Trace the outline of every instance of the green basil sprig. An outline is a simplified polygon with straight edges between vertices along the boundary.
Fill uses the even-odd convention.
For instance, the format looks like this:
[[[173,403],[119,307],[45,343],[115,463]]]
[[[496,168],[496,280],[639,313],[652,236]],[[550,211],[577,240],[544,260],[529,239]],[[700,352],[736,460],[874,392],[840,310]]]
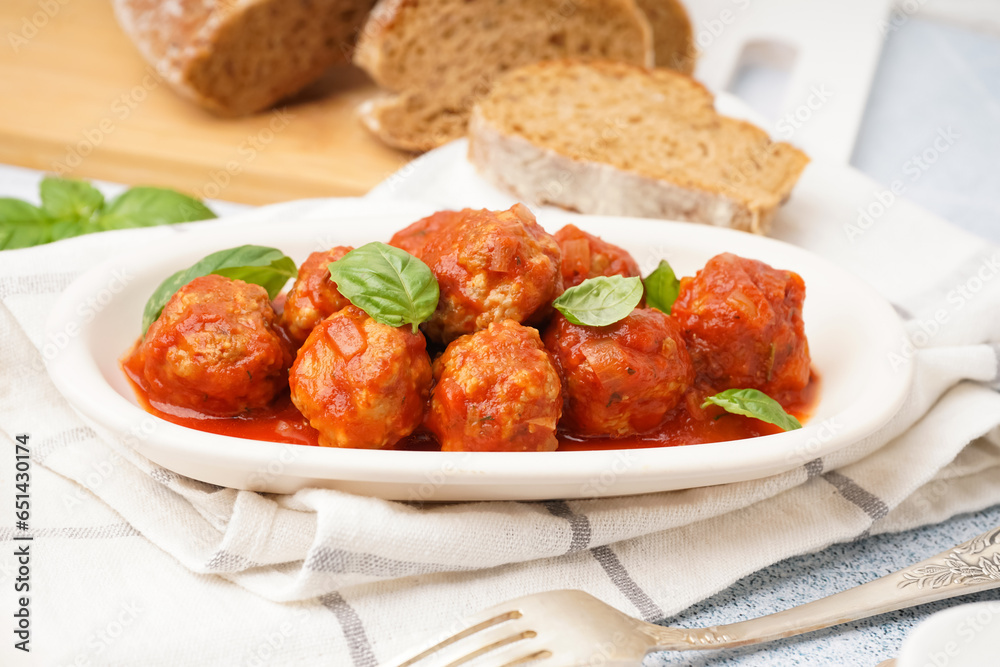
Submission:
[[[680,283],[669,263],[665,260],[661,260],[657,268],[647,276],[644,281],[647,306],[655,308],[666,314],[670,314],[673,304],[679,296]]]
[[[217,217],[212,211],[199,201],[173,190],[143,186],[131,188],[109,203],[95,222],[103,231],[117,229],[134,228],[203,220]]]
[[[720,406],[728,412],[758,419],[773,424],[786,431],[794,430],[802,428],[802,424],[794,417],[788,414],[778,402],[761,391],[754,389],[729,389],[713,396],[707,397],[701,407],[704,408],[712,404]]]
[[[252,245],[245,245],[212,253],[190,267],[175,273],[162,282],[146,303],[143,315],[142,330],[144,335],[152,323],[158,318],[166,304],[179,289],[196,278],[211,274],[215,274],[263,286],[268,293],[270,299],[274,299],[287,282],[297,276],[297,269],[294,261],[275,248]]]
[[[329,265],[331,280],[336,283],[339,292],[379,323],[395,327],[410,324],[415,334],[419,324],[431,316],[436,309],[440,294],[437,280],[427,265],[416,257],[400,249],[378,242],[372,242],[353,250]]]
[[[0,250],[29,247],[94,232],[202,220],[216,217],[214,213],[198,200],[169,189],[149,187],[137,187],[129,189],[110,202],[106,202],[102,193],[87,182],[46,176],[40,184],[41,207],[37,207],[27,202],[12,198],[0,198]]]
[[[610,325],[627,317],[642,299],[643,285],[638,277],[608,276],[588,279],[576,286],[569,288],[553,302],[553,306],[563,314],[573,324],[598,327]]]

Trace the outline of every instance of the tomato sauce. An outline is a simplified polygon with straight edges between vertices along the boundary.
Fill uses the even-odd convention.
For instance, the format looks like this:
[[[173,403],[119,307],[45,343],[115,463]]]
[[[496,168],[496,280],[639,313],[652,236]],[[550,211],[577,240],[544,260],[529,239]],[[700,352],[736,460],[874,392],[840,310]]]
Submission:
[[[313,446],[318,446],[319,434],[299,412],[292,402],[288,390],[282,392],[267,408],[236,417],[219,418],[202,415],[194,411],[154,403],[149,400],[136,354],[131,353],[122,360],[122,367],[134,390],[141,406],[149,413],[178,425],[209,433],[241,438]],[[604,438],[578,438],[566,433],[559,433],[559,451],[577,451],[666,447],[743,439],[782,432],[778,427],[758,420],[720,411],[709,419],[695,419],[683,401],[655,431],[640,436],[616,439]],[[804,423],[809,417],[818,399],[820,382],[814,371],[806,388],[785,402],[785,409]],[[440,449],[432,436],[422,430],[396,444],[395,450],[432,451]]]
[[[780,433],[783,429],[763,421],[729,413],[719,408],[709,408],[709,419],[696,419],[683,400],[654,431],[638,436],[617,439],[607,438],[577,438],[565,433],[559,433],[559,451],[575,451],[666,447],[736,440]],[[818,399],[820,384],[819,376],[814,371],[807,386],[783,405],[788,413],[805,423],[812,412]]]

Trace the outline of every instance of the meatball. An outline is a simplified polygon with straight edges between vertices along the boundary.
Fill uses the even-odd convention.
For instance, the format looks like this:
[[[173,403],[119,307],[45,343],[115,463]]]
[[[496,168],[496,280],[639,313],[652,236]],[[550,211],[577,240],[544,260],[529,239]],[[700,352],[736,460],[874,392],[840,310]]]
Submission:
[[[564,286],[568,288],[579,284],[588,278],[618,275],[629,277],[640,277],[640,271],[637,263],[627,251],[569,224],[557,231],[554,236],[561,248],[561,270]]]
[[[290,346],[279,326],[267,293],[262,287],[216,275],[195,278],[175,293],[148,331],[139,348],[149,398],[153,403],[191,409],[210,416],[232,416],[266,406],[286,385],[288,368],[292,359]]]
[[[462,211],[446,210],[437,212],[414,223],[394,234],[390,240],[388,245],[402,249],[420,259],[424,247],[435,235],[461,218],[472,210],[466,209]]]
[[[535,218],[525,206],[518,204],[506,211],[464,210],[459,218],[436,232],[423,248],[420,257],[431,269],[439,282],[440,298],[437,309],[423,327],[430,338],[446,343],[461,335],[476,332],[491,323],[509,319],[528,324],[540,322],[551,312],[550,302],[562,292],[559,244],[535,222]]]
[[[565,400],[563,426],[576,435],[620,437],[639,434],[655,429],[681,400],[694,381],[694,372],[680,326],[672,317],[652,308],[636,308],[623,320],[604,327],[590,327],[573,324],[559,313],[545,331],[545,345],[552,354],[563,382]]]
[[[325,318],[350,304],[350,301],[339,292],[335,283],[331,280],[328,268],[329,264],[341,258],[354,248],[347,246],[338,246],[324,252],[313,252],[299,268],[297,278],[287,295],[280,321],[296,345],[301,345],[315,326]]]
[[[777,270],[761,262],[727,253],[712,258],[696,276],[681,279],[680,293],[671,311],[681,325],[697,372],[718,390],[729,388],[756,388],[780,401],[784,393],[802,390],[808,383],[810,376],[810,358],[802,317],[805,288],[802,278],[794,272]]]
[[[350,305],[317,324],[299,351],[289,375],[292,402],[320,434],[319,443],[324,446],[378,449],[391,446],[414,431],[421,423],[431,382],[431,367],[423,336],[407,327],[398,328],[378,323],[356,306]]]
[[[434,364],[434,385],[426,425],[439,441],[444,451],[551,451],[557,448],[556,430],[562,407],[561,389],[558,374],[535,329],[523,326],[512,320],[504,320],[474,334],[463,336],[451,343]]]

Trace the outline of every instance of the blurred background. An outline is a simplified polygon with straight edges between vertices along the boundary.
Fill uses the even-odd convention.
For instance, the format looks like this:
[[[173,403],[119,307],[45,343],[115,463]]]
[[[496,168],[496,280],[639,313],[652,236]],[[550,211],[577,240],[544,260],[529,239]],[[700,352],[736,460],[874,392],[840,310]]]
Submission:
[[[687,0],[700,57],[695,75],[716,92],[728,91],[743,99],[766,120],[775,136],[801,146],[815,158],[848,162],[885,185],[901,180],[905,196],[961,226],[1000,242],[1000,3],[987,0],[853,0],[799,3],[782,0]],[[0,31],[5,43],[0,50],[0,163],[80,178],[169,186],[208,199],[260,204],[305,197],[361,195],[415,157],[380,144],[359,125],[354,109],[376,90],[365,74],[350,65],[338,65],[281,108],[238,119],[221,119],[173,94],[118,27],[109,0],[6,0],[0,4]],[[38,175],[6,168],[0,176],[5,195]]]

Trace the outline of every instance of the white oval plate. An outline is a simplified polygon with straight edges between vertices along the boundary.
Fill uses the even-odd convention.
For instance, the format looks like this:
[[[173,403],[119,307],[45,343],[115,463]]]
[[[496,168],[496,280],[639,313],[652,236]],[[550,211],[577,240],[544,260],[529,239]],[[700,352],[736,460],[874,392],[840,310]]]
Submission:
[[[195,228],[147,252],[126,255],[86,273],[62,294],[46,326],[51,337],[71,331],[66,348],[48,362],[50,374],[59,389],[84,418],[120,434],[145,457],[178,473],[218,485],[284,494],[308,487],[324,487],[392,499],[419,501],[574,498],[636,494],[750,480],[783,472],[854,442],[885,424],[902,404],[910,385],[910,366],[892,368],[888,357],[904,337],[896,312],[866,284],[822,258],[779,241],[701,225],[625,218],[573,216],[573,223],[631,251],[645,272],[666,257],[680,275],[691,275],[711,257],[727,250],[802,274],[808,288],[804,316],[814,365],[822,378],[821,397],[813,416],[802,430],[746,440],[668,448],[538,453],[471,453],[332,449],[232,438],[184,428],[142,411],[119,366],[119,359],[138,336],[144,303],[163,278],[217,250],[248,242],[278,247],[300,262],[311,252],[338,244],[356,244],[385,239],[420,216],[399,211],[371,214],[351,224],[351,220],[257,223],[219,228]],[[567,218],[545,214],[539,221],[552,232]],[[94,299],[105,305],[98,313],[77,307]]]

